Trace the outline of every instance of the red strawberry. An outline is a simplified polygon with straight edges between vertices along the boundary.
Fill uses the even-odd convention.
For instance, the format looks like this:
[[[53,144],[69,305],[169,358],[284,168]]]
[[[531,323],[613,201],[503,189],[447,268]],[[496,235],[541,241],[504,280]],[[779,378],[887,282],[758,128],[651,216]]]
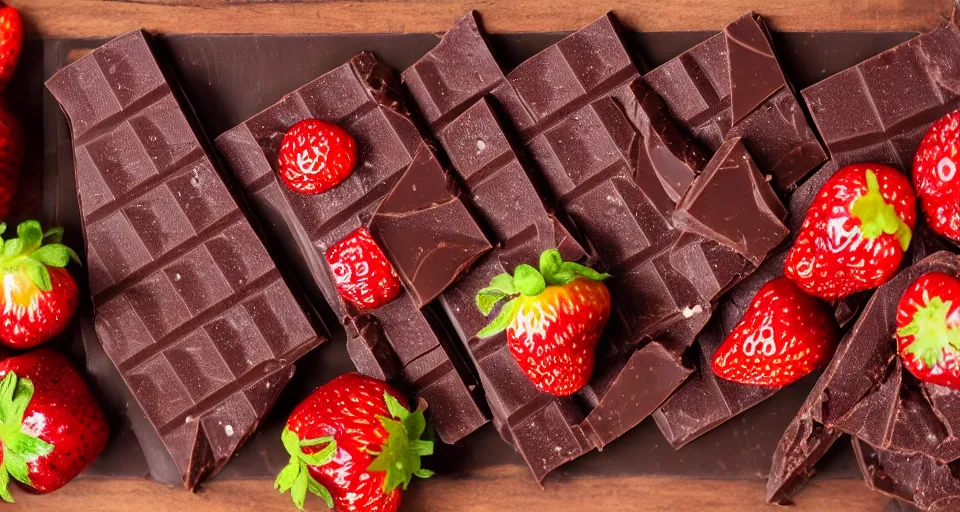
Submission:
[[[785,264],[785,275],[793,280],[806,292],[829,301],[835,301],[857,292],[874,288],[889,280],[897,271],[911,239],[916,215],[915,197],[906,176],[891,168],[874,164],[857,164],[842,168],[823,185],[809,210]]]
[[[790,279],[782,277],[767,282],[755,295],[739,324],[734,328],[714,354],[711,368],[718,377],[743,384],[772,387],[787,386],[813,371],[828,359],[835,349],[839,339],[839,330],[832,311],[825,303],[806,294]]]
[[[960,390],[960,329],[960,282],[955,277],[936,271],[920,277],[909,286],[902,296],[897,309],[897,339],[898,351],[906,368],[915,376],[921,380]]]
[[[960,109],[947,115],[934,124],[924,137],[914,158],[913,173],[913,182],[922,207],[933,230],[960,243],[960,174],[957,169],[960,165]]]
[[[389,302],[398,296],[402,288],[397,273],[366,227],[360,227],[327,250],[326,258],[334,277],[336,286],[341,297],[360,310],[374,309]]]
[[[403,395],[384,382],[357,374],[344,374],[320,387],[295,408],[288,420],[281,439],[291,458],[276,480],[274,487],[284,493],[289,489],[294,502],[302,511],[307,491],[324,499],[327,505],[341,512],[394,512],[401,503],[401,489],[406,490],[413,477],[429,478],[433,473],[421,467],[421,457],[433,454],[433,442],[419,439],[427,427],[422,410],[408,411]]]
[[[8,109],[5,102],[0,99],[0,219],[6,218],[16,187],[24,156],[24,137],[19,122]]]
[[[4,89],[11,79],[19,60],[23,44],[23,29],[20,14],[16,9],[0,1],[0,92]]]
[[[594,351],[611,312],[611,296],[603,280],[610,276],[572,262],[564,262],[558,250],[550,249],[541,254],[539,271],[527,264],[517,265],[513,276],[505,273],[494,277],[487,288],[477,294],[477,306],[485,316],[489,314],[497,302],[508,297],[513,297],[503,305],[497,317],[476,335],[480,337],[489,337],[506,329],[508,346],[516,361],[538,389],[559,396],[571,395],[585,385],[592,374],[595,358]]]
[[[38,221],[26,221],[17,226],[18,237],[3,241],[3,250],[0,256],[0,286],[2,306],[0,313],[0,341],[13,348],[24,349],[33,347],[52,339],[65,328],[75,313],[78,300],[78,288],[73,278],[64,268],[71,259],[78,261],[77,255],[69,248],[60,243],[63,232],[62,228],[55,228],[44,233]],[[0,222],[0,234],[4,233],[6,225]]]
[[[13,500],[7,488],[10,476],[34,490],[43,493],[57,490],[75,477],[104,450],[108,439],[108,427],[103,413],[80,374],[63,355],[48,349],[41,349],[0,361],[0,443],[3,449],[0,473],[0,497],[9,502]]]
[[[279,173],[282,180],[293,191],[308,194],[319,194],[336,186],[348,177],[353,171],[357,161],[356,143],[348,133],[336,125],[311,119],[299,122],[289,129],[282,141],[279,152]]]

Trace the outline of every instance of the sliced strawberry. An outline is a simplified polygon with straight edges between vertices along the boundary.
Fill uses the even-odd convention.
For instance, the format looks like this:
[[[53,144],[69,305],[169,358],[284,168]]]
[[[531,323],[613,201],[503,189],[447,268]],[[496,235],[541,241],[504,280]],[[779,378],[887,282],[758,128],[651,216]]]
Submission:
[[[292,190],[306,194],[318,194],[333,188],[347,178],[353,171],[357,161],[356,142],[348,133],[338,126],[318,120],[308,119],[297,123],[289,129],[282,141],[278,154],[280,179]]]
[[[789,278],[781,277],[766,283],[754,297],[739,324],[734,328],[714,354],[712,368],[715,374],[724,379],[748,385],[779,387],[793,383],[822,365],[831,356],[839,341],[839,330],[832,312],[825,303],[804,293]]]
[[[326,258],[334,278],[336,287],[341,297],[359,310],[368,310],[377,308],[391,301],[398,296],[402,289],[398,275],[382,250],[365,227],[361,227],[352,232],[327,250]]]

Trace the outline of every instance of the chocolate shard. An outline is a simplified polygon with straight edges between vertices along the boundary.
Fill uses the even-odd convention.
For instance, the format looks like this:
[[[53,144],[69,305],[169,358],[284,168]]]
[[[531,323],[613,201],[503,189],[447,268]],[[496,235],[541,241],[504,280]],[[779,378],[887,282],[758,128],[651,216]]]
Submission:
[[[197,134],[150,48],[146,33],[133,32],[107,43],[57,73],[46,85],[69,118],[72,131],[78,190],[87,244],[87,260],[97,336],[174,462],[185,487],[191,489],[224,466],[262,420],[293,373],[292,363],[324,340],[318,320],[306,316],[215,167],[202,135]]]
[[[879,449],[855,437],[852,441],[856,458],[862,474],[868,486],[872,489],[900,500],[921,510],[929,512],[950,512],[960,508],[960,481],[957,464],[945,464],[922,454],[909,454]]]
[[[865,161],[891,165],[905,171],[911,170],[915,150],[930,125],[940,117],[960,107],[960,28],[955,23],[945,22],[933,31],[919,36],[807,88],[802,91],[811,115],[834,161],[840,166]]]
[[[378,378],[388,378],[406,392],[429,400],[428,415],[442,440],[452,444],[487,422],[487,413],[479,404],[479,387],[444,325],[427,302],[449,285],[474,259],[490,249],[487,241],[462,204],[461,199],[412,119],[395,72],[368,53],[361,53],[346,63],[303,86],[218,138],[215,142],[260,214],[270,223],[302,279],[320,289],[348,330],[348,350],[359,371]],[[294,124],[309,117],[340,125],[358,141],[358,167],[337,187],[319,195],[296,194],[280,182],[276,172],[278,148],[285,132]],[[369,227],[401,276],[406,291],[393,301],[372,311],[359,311],[341,299],[335,287],[325,257],[326,249],[360,226]]]
[[[843,434],[839,429],[825,426],[813,419],[808,405],[804,404],[798,414],[789,424],[779,442],[773,457],[771,467],[766,486],[766,501],[773,504],[790,505],[794,496],[815,475],[815,465]]]
[[[417,306],[421,307],[435,298],[452,283],[455,278],[491,247],[480,229],[460,200],[456,185],[445,171],[428,145],[419,146],[409,166],[393,189],[383,200],[370,222],[370,231],[395,267]]]
[[[771,175],[776,189],[780,192],[790,191],[808,174],[822,164],[827,157],[780,67],[766,28],[759,16],[751,12],[746,14],[726,27],[724,32],[709,39],[645,75],[643,80],[666,101],[675,117],[704,145],[715,151],[729,138],[741,137],[763,173]]]
[[[699,177],[677,206],[673,216],[677,226],[718,242],[733,249],[756,265],[760,265],[767,256],[788,234],[787,227],[783,224],[787,211],[755,165],[752,158],[739,138],[728,140],[722,144]],[[737,204],[734,209],[729,204]]]

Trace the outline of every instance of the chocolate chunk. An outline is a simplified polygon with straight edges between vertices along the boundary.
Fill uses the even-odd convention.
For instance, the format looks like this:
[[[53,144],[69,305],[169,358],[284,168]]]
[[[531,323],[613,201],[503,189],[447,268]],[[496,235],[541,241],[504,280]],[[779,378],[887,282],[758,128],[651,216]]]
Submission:
[[[644,80],[666,101],[674,115],[699,141],[712,150],[717,150],[726,139],[740,137],[764,174],[770,174],[778,191],[788,191],[826,160],[826,155],[794,95],[776,58],[766,27],[755,13],[748,13],[726,27],[723,33],[713,37],[645,75]]]
[[[805,89],[802,93],[818,130],[835,162],[840,166],[866,161],[890,165],[908,172],[912,167],[913,156],[920,141],[931,124],[943,115],[960,107],[960,28],[954,23],[945,22],[935,30],[919,36]]]
[[[478,386],[450,339],[448,332],[429,307],[421,307],[445,288],[469,263],[489,249],[488,242],[473,221],[410,116],[394,72],[370,54],[364,52],[343,65],[305,85],[218,138],[216,143],[256,208],[278,233],[302,278],[320,289],[348,328],[348,350],[361,373],[392,380],[405,391],[421,397],[429,396],[429,416],[442,440],[453,443],[486,423],[486,412],[476,403]],[[358,141],[358,167],[341,185],[320,195],[302,195],[285,188],[276,174],[277,150],[285,132],[294,124],[310,117],[340,125]],[[372,311],[359,311],[339,298],[324,256],[325,249],[362,225],[368,225],[403,279],[405,293],[390,303]]]
[[[315,330],[322,328],[305,315],[214,166],[203,137],[196,134],[155,58],[144,33],[135,31],[110,42],[60,71],[46,84],[69,118],[72,132],[78,188],[87,244],[87,260],[97,336],[166,448],[186,488],[190,489],[223,467],[263,419],[294,372],[291,363],[324,340]]]
[[[957,510],[960,505],[960,480],[957,476],[957,464],[944,464],[922,454],[906,454],[879,449],[855,437],[852,441],[856,458],[862,474],[868,486],[872,489],[905,502],[927,512],[947,512]]]
[[[420,145],[409,166],[393,189],[383,200],[370,222],[370,230],[393,264],[417,306],[421,307],[431,301],[452,283],[453,279],[491,247],[461,201],[456,185],[444,170],[431,149],[426,145]]]
[[[815,473],[815,465],[843,434],[839,429],[825,426],[813,419],[810,413],[809,406],[806,402],[800,412],[788,426],[780,440],[774,454],[766,486],[766,502],[783,505],[792,504],[792,498],[807,482]]]
[[[676,225],[709,239],[715,240],[742,254],[755,265],[760,265],[766,257],[787,235],[787,229],[783,222],[787,212],[772,189],[760,173],[740,138],[729,139],[721,145],[701,175],[677,206],[674,216]],[[731,208],[730,203],[736,204],[737,208]]]

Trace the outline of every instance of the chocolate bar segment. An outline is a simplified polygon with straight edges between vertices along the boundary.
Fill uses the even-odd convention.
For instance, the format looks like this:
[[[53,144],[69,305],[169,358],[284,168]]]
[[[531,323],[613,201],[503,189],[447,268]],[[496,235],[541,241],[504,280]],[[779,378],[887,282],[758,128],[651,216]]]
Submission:
[[[144,32],[134,32],[113,40],[57,73],[47,84],[68,117],[72,131],[78,190],[87,244],[87,264],[98,338],[165,446],[188,490],[223,467],[255,429],[293,374],[292,362],[323,341],[280,275],[269,255],[215,168],[202,136],[198,136],[154,57]]]
[[[429,397],[431,418],[442,440],[452,443],[486,423],[486,414],[477,403],[478,385],[431,307],[423,306],[453,281],[459,272],[491,247],[462,204],[458,195],[410,116],[394,72],[366,52],[305,85],[218,138],[217,145],[256,208],[286,242],[287,251],[303,279],[320,289],[348,329],[348,351],[360,372],[394,382],[413,395]],[[285,188],[277,176],[277,151],[284,134],[293,124],[309,117],[340,125],[358,141],[358,166],[351,175],[337,187],[319,195],[302,195]],[[371,311],[359,311],[339,298],[324,256],[326,249],[360,226],[368,226],[400,275],[406,291],[391,303]]]
[[[680,227],[709,239],[716,240],[742,254],[754,264],[759,266],[767,256],[787,235],[787,229],[782,222],[787,212],[773,191],[765,183],[752,158],[739,138],[729,139],[722,144],[692,189],[688,191],[674,213],[674,221]],[[730,203],[746,206],[741,208],[729,208]]]
[[[740,137],[763,173],[771,175],[776,189],[782,192],[791,190],[806,176],[826,160],[826,154],[806,118],[778,62],[766,27],[759,17],[751,11],[729,25],[722,32],[645,75],[643,80],[666,101],[675,117],[705,146],[716,151],[726,139]]]
[[[834,161],[839,165],[868,161],[894,166],[904,171],[911,170],[914,154],[921,139],[932,123],[942,116],[960,107],[960,28],[955,23],[945,22],[935,30],[919,36],[805,89],[802,93],[814,121]]]

